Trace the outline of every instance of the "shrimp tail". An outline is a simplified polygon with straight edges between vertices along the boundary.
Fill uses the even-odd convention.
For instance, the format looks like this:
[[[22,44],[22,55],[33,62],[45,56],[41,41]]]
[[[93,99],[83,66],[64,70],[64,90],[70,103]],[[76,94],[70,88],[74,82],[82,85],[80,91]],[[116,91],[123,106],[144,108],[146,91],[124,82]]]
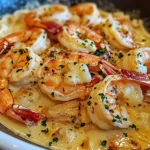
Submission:
[[[96,76],[94,76],[93,75],[92,80],[89,84],[85,85],[88,87],[93,87],[93,86],[101,81],[101,79]]]
[[[130,70],[121,69],[120,72],[123,77],[129,80],[132,80],[137,82],[143,85],[145,85],[150,86],[150,75],[149,74],[145,74],[137,72],[129,71]]]
[[[5,39],[2,39],[0,42],[0,54],[4,53],[9,46],[9,42]]]
[[[34,111],[30,110],[18,105],[13,105],[13,111],[14,111],[16,115],[20,116],[22,119],[23,120],[25,120],[25,123],[28,124],[28,123],[31,124],[37,124],[39,120],[41,120],[42,117],[41,114]]]

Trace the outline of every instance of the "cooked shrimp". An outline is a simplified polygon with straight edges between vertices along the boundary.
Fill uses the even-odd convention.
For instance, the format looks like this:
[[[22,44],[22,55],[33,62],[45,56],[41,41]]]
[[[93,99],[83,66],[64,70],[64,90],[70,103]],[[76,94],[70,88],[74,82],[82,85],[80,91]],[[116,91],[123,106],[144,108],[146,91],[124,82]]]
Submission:
[[[54,100],[66,101],[76,99],[78,98],[83,99],[88,95],[90,91],[92,86],[100,81],[100,80],[97,76],[92,77],[90,73],[87,65],[90,65],[97,66],[101,59],[98,57],[93,55],[81,53],[63,53],[65,54],[57,55],[52,55],[51,54],[52,58],[48,59],[39,70],[39,81],[38,81],[40,89],[49,97]]]
[[[29,83],[37,80],[36,73],[39,67],[41,62],[42,62],[41,58],[30,49],[31,48],[26,47],[20,43],[16,43],[12,48],[0,61],[0,77],[3,78],[9,79],[9,81],[15,84],[20,85],[28,84]]]
[[[149,71],[150,67],[149,65],[150,59],[150,48],[148,47],[144,47],[146,48],[142,48],[131,50],[125,55],[124,56],[122,59],[121,68],[137,72],[143,73],[147,74],[145,73],[150,73],[150,69]]]
[[[29,123],[31,124],[36,123],[41,119],[41,115],[40,114],[30,110],[17,105],[14,105],[14,100],[11,94],[11,93],[8,88],[8,81],[5,79],[0,79],[0,113],[3,115],[5,115],[20,122],[25,124],[29,124]]]
[[[109,16],[105,23],[102,24],[102,29],[106,37],[112,46],[113,46],[118,49],[125,50],[133,49],[135,46],[135,45],[132,33],[129,29],[129,28],[126,23],[122,24],[117,20],[113,18],[111,17],[113,16]]]
[[[26,46],[31,48],[31,50],[37,54],[40,54],[41,53],[49,46],[50,42],[45,31],[41,29],[31,29],[33,30],[24,31],[11,34],[5,37],[0,40],[0,54],[4,52],[8,49],[8,47],[12,46],[14,43],[19,42],[24,42]]]
[[[111,75],[106,77],[103,81],[94,86],[88,100],[88,104],[91,104],[87,106],[88,113],[92,121],[101,128],[104,129],[112,129],[116,127],[121,128],[128,128],[132,123],[131,119],[130,118],[129,113],[123,105],[123,103],[121,107],[121,103],[125,102],[130,104],[133,105],[137,104],[137,105],[143,101],[143,95],[139,84],[137,84],[131,81],[125,80],[120,76],[122,75]]]
[[[68,22],[66,26],[63,27],[63,31],[58,34],[58,41],[69,50],[72,51],[84,52],[88,53],[89,52],[93,52],[97,50],[97,44],[99,44],[101,48],[105,48],[108,49],[108,44],[104,41],[103,41],[101,36],[95,32],[86,27],[80,25],[75,23],[69,22]]]
[[[58,23],[62,23],[62,24],[66,21],[70,19],[71,15],[68,9],[65,5],[55,4],[57,5],[49,5],[41,7],[35,11],[33,12],[28,13],[25,17],[25,21],[26,23],[29,27],[33,27],[47,29],[46,24],[45,26],[44,22],[53,21]]]
[[[100,23],[101,21],[101,20],[98,8],[97,8],[96,4],[92,3],[81,3],[83,4],[78,4],[74,6],[71,7],[70,10],[73,14],[76,14],[80,16],[80,20],[81,24],[89,26],[94,26]]]

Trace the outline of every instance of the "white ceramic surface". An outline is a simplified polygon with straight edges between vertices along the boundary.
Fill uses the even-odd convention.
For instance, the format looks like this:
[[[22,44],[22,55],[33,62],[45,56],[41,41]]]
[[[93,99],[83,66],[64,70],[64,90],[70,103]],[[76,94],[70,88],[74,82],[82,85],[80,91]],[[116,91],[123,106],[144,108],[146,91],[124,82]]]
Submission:
[[[15,138],[1,131],[0,132],[0,150],[46,150],[46,149],[32,145],[30,144]]]

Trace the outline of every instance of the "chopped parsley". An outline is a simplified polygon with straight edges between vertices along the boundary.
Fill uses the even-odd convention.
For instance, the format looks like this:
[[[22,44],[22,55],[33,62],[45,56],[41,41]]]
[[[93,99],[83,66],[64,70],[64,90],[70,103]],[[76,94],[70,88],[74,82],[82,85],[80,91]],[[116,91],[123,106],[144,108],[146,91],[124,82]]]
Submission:
[[[103,48],[103,49],[95,51],[94,55],[99,56],[101,56],[105,54],[106,51],[107,50]]]
[[[20,54],[23,54],[24,52],[24,50],[23,49],[19,49]]]
[[[113,118],[112,121],[113,122],[115,122],[117,120]]]
[[[78,63],[76,62],[72,63],[75,65]]]
[[[91,41],[90,46],[93,47],[94,43],[92,42]]]
[[[142,42],[145,42],[146,40],[147,39],[142,39]]]
[[[56,143],[60,140],[56,137],[54,138],[53,139],[50,143],[49,141],[49,146],[50,146],[54,143],[52,142],[56,142]]]
[[[16,71],[17,73],[23,70],[24,69],[17,69]]]
[[[76,31],[77,36],[79,36],[81,33],[78,31]]]
[[[86,44],[84,43],[81,44],[84,46],[86,46]]]
[[[110,109],[109,111],[113,113],[114,113],[114,110]]]
[[[104,106],[106,110],[107,109],[108,111],[109,107],[109,106],[105,104]]]
[[[56,137],[54,139],[53,137],[53,142],[58,142],[59,139]]]
[[[50,57],[55,58],[55,56],[52,52],[50,55]]]
[[[127,121],[127,118],[123,118],[124,121]]]
[[[117,115],[113,118],[116,119],[120,122],[122,122],[122,118],[118,115]]]
[[[64,68],[64,65],[59,65],[60,68]]]
[[[112,27],[112,23],[111,25],[110,23],[108,27]]]
[[[52,69],[52,72],[55,73],[55,71],[56,70]]]
[[[104,139],[101,143],[101,146],[106,147],[107,143],[106,139],[105,141]]]
[[[44,130],[41,130],[41,132],[46,133],[48,133],[49,129],[48,128]]]
[[[102,93],[97,94],[102,97],[101,98],[103,101],[105,99],[105,95]]]
[[[83,121],[80,125],[80,127],[84,127],[86,125]]]
[[[42,120],[44,121],[41,121],[41,125],[43,126],[47,126],[46,120]]]
[[[128,137],[128,134],[127,133],[123,133],[124,136],[127,137]]]
[[[44,68],[45,70],[49,70],[49,69],[46,65]]]
[[[33,58],[28,55],[26,58],[27,61],[31,60]]]
[[[53,145],[52,144],[52,142],[49,142],[49,146]]]
[[[137,128],[135,124],[132,124],[130,127],[133,129],[137,130]]]
[[[91,101],[89,101],[87,103],[89,107],[91,105]]]
[[[31,134],[25,134],[29,137],[31,137]]]
[[[118,57],[119,59],[123,57],[124,55],[120,52],[118,55]]]
[[[53,93],[52,91],[51,96],[54,97],[54,92]]]

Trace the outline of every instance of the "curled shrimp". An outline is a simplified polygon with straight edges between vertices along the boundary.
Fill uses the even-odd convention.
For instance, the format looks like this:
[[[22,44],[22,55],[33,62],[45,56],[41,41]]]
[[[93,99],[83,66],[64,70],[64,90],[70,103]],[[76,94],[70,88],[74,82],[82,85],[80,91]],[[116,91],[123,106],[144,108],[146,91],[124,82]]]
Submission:
[[[129,29],[128,25],[126,24],[121,24],[121,22],[120,21],[115,19],[110,15],[106,21],[101,25],[103,25],[102,29],[106,37],[112,46],[113,46],[118,49],[127,50],[135,48],[135,45],[132,33]]]
[[[50,42],[45,31],[41,29],[31,29],[33,30],[29,30],[20,32],[13,33],[1,39],[0,40],[0,54],[4,53],[5,51],[15,43],[18,42],[24,42],[26,46],[31,48],[33,52],[36,52],[34,53],[39,54],[43,52],[50,44]]]
[[[86,27],[83,26],[72,22],[68,22],[63,28],[63,31],[58,34],[58,41],[69,50],[72,51],[84,52],[88,53],[89,52],[93,52],[97,50],[97,45],[101,45],[99,47],[103,48],[108,49],[108,46],[106,42],[102,40],[102,37],[100,35]]]
[[[93,26],[99,24],[101,20],[100,19],[99,14],[100,16],[99,11],[96,5],[97,4],[91,3],[80,3],[82,4],[78,4],[76,5],[71,7],[70,10],[73,14],[76,14],[81,18],[80,21],[81,24],[89,26]]]
[[[83,99],[88,95],[91,90],[92,85],[93,86],[101,80],[99,77],[95,76],[92,77],[89,70],[87,65],[90,65],[97,66],[101,59],[98,57],[90,54],[80,53],[76,53],[78,52],[74,53],[65,53],[60,55],[60,54],[55,55],[53,54],[51,58],[46,61],[40,69],[38,74],[39,78],[39,81],[38,81],[40,89],[49,97],[53,100],[67,101],[79,98],[79,99]]]
[[[138,104],[137,105],[143,101],[143,96],[142,91],[139,84],[137,84],[131,81],[125,80],[123,79],[121,75],[109,75],[101,82],[94,86],[88,100],[88,104],[91,104],[87,106],[88,113],[92,121],[101,128],[104,129],[112,129],[117,127],[120,128],[128,128],[132,123],[132,119],[131,121],[129,113],[130,114],[127,110],[123,105],[123,101],[132,105]]]
[[[22,123],[27,124],[36,124],[41,118],[41,114],[35,112],[18,105],[14,105],[14,100],[12,95],[11,94],[11,93],[8,88],[8,81],[6,79],[2,79],[1,77],[0,82],[0,112],[1,114],[9,117]]]
[[[20,43],[16,43],[9,52],[5,55],[4,56],[0,61],[0,77],[2,78],[9,79],[9,81],[17,85],[22,85],[27,84],[29,83],[37,80],[37,78],[36,74],[41,62],[42,62],[41,58],[30,49],[31,48],[25,47]]]
[[[144,47],[146,48],[142,48],[131,50],[126,54],[124,56],[122,59],[121,68],[137,72],[143,73],[147,74],[145,73],[149,73],[150,69],[149,71],[150,68],[149,66],[150,58],[150,48],[148,47]]]
[[[58,4],[56,5],[49,5],[41,7],[35,11],[33,12],[28,13],[25,17],[25,21],[28,27],[31,28],[36,28],[34,27],[39,28],[46,29],[46,31],[49,27],[47,26],[47,22],[55,22],[59,24],[63,24],[66,21],[70,19],[71,15],[67,7],[63,5],[58,5]]]

